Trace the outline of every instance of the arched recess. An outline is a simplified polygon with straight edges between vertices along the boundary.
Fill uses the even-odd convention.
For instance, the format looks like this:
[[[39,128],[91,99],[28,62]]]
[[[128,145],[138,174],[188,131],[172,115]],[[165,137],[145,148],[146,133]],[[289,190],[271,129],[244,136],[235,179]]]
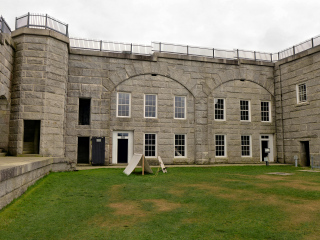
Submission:
[[[176,79],[173,78],[167,75],[160,74],[148,73],[142,73],[144,74],[139,74],[133,75],[125,79],[124,79],[117,84],[113,85],[113,88],[109,90],[111,91],[111,92],[115,90],[118,86],[131,79],[141,76],[150,76],[150,78],[158,76],[170,79],[175,82],[181,85],[182,86],[195,98],[195,94],[193,93],[192,89],[190,89],[185,85]]]

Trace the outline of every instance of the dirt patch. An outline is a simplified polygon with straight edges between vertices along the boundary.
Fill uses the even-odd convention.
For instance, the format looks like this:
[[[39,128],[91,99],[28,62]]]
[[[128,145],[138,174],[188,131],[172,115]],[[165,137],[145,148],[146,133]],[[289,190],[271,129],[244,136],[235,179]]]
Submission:
[[[289,181],[291,182],[280,183],[281,186],[283,186],[297,189],[301,190],[314,191],[320,191],[320,185],[318,184],[308,182],[300,181]]]
[[[126,185],[124,184],[121,184],[117,185],[113,185],[110,190],[110,201],[117,201],[117,200],[121,199],[121,191],[124,187],[125,188]]]
[[[134,216],[141,217],[146,216],[146,212],[142,209],[142,205],[139,205],[138,203],[131,201],[124,201],[126,202],[110,203],[109,206],[110,207],[115,210],[114,215],[127,216]]]
[[[173,195],[178,197],[182,197],[185,193],[185,190],[180,189],[176,188],[178,189],[174,188],[172,188],[168,190],[168,194],[169,193]]]
[[[150,202],[154,204],[156,208],[155,210],[158,212],[171,211],[177,208],[181,207],[181,205],[180,203],[176,203],[170,202],[164,199],[145,199],[144,202]]]
[[[280,181],[287,180],[289,179],[287,178],[291,176],[275,175],[258,175],[254,177],[261,180],[274,181]]]

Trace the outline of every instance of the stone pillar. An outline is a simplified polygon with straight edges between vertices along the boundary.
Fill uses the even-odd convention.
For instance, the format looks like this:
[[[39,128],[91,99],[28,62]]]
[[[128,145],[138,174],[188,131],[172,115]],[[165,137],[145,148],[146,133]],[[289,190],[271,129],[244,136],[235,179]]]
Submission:
[[[17,49],[15,59],[15,65],[12,89],[12,106],[10,124],[10,136],[9,149],[12,155],[22,154],[23,148],[24,120],[41,120],[39,154],[45,156],[64,157],[64,131],[65,117],[66,95],[66,87],[68,75],[68,48],[69,38],[63,35],[50,30],[22,28],[12,32],[12,39],[16,43]]]
[[[198,164],[209,164],[208,132],[208,99],[207,95],[203,92],[203,87],[200,83],[196,88],[197,94],[196,92],[195,105],[195,132],[196,156],[195,163]]]

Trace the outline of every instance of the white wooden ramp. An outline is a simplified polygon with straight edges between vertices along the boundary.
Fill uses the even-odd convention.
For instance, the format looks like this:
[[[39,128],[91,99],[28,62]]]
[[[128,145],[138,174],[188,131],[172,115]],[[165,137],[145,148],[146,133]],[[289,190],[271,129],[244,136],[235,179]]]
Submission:
[[[161,168],[163,172],[163,173],[167,173],[166,167],[165,166],[160,156],[158,156],[158,160],[160,164]]]
[[[144,172],[150,173],[154,173],[153,172],[148,163],[145,159],[143,155],[141,154],[137,154],[135,153],[129,162],[128,166],[127,166],[123,172],[127,175],[130,175],[135,168],[139,165],[141,164],[142,166],[142,173],[144,176]]]

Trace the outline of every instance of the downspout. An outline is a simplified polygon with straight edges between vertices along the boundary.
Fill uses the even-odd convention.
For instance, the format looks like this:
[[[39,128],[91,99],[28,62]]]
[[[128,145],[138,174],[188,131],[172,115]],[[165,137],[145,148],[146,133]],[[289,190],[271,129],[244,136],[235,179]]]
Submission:
[[[279,73],[280,89],[280,96],[281,112],[281,117],[282,133],[282,143],[283,149],[282,153],[283,163],[287,162],[285,160],[285,153],[284,136],[284,128],[283,111],[283,102],[282,104],[283,98],[283,91],[282,87],[281,72],[281,64],[279,64]]]

